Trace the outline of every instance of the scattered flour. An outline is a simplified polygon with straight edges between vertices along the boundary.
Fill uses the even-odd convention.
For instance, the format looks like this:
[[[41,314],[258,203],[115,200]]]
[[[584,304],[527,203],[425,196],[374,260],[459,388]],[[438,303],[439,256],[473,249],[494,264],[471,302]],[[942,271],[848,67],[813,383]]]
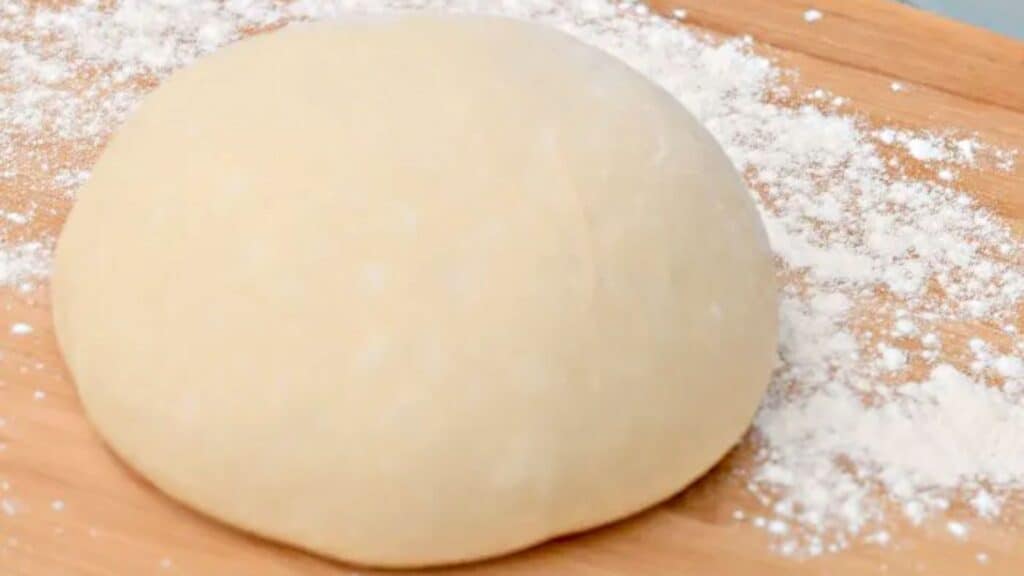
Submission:
[[[0,231],[0,286],[16,286],[25,291],[33,290],[36,281],[48,275],[51,253],[52,239],[33,240],[17,243],[2,239],[4,234]],[[0,168],[5,160],[0,154]]]
[[[806,22],[811,23],[821,20],[823,16],[822,12],[816,9],[808,9],[803,13],[803,17]]]
[[[1001,503],[994,497],[984,489],[980,489],[975,493],[974,497],[970,499],[970,504],[976,513],[982,518],[989,519],[998,516],[1001,512]]]
[[[10,328],[10,333],[14,335],[26,335],[31,333],[34,331],[32,326],[26,323],[22,322],[14,323]]]
[[[968,528],[963,524],[959,522],[952,521],[947,523],[947,528],[949,532],[957,538],[962,539],[966,537],[968,533]]]
[[[1024,291],[1024,262],[1010,228],[966,193],[959,175],[973,171],[1007,172],[1015,167],[1016,152],[996,148],[969,134],[878,126],[840,110],[850,99],[819,89],[802,98],[789,86],[792,76],[758,54],[749,36],[720,42],[682,26],[683,9],[663,19],[637,3],[600,0],[195,0],[87,0],[64,8],[25,0],[6,0],[0,26],[0,190],[26,190],[22,205],[0,205],[0,284],[26,288],[47,274],[53,238],[26,238],[38,213],[64,214],[103,143],[143,95],[168,73],[238,38],[299,20],[328,20],[349,14],[414,8],[493,12],[546,22],[622,58],[668,90],[704,122],[748,180],[782,269],[780,363],[749,440],[756,455],[732,467],[764,508],[754,512],[733,511],[733,519],[763,528],[784,555],[809,556],[838,552],[856,542],[887,547],[895,537],[885,527],[899,516],[911,524],[941,520],[953,501],[984,522],[1005,517],[1024,481],[1024,341],[1013,326]],[[993,328],[991,339],[965,345],[947,335],[964,326]],[[946,528],[959,539],[970,538],[966,523],[947,521]],[[8,516],[16,513],[12,499],[3,499],[0,506]],[[824,16],[812,8],[802,15],[811,24]]]

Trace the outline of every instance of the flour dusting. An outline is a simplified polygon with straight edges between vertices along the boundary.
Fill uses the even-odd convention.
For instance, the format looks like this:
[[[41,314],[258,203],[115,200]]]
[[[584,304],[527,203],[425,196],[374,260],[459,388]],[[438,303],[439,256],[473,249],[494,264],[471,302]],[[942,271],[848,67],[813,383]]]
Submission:
[[[17,190],[21,205],[0,207],[0,284],[31,289],[47,272],[53,238],[26,235],[41,212],[66,213],[104,142],[145,93],[171,72],[233,40],[300,20],[329,20],[349,14],[414,9],[493,12],[547,23],[618,56],[672,93],[709,128],[747,179],[778,258],[782,277],[780,362],[747,442],[748,456],[737,456],[725,473],[742,481],[761,508],[732,511],[733,522],[748,522],[765,531],[779,554],[803,557],[838,552],[852,545],[891,546],[897,543],[890,524],[939,522],[954,539],[970,540],[972,522],[999,522],[1013,510],[1024,481],[1024,342],[1017,330],[1018,309],[1024,293],[1024,265],[1016,236],[1005,223],[970,196],[966,174],[1012,172],[1017,155],[968,134],[937,128],[927,131],[879,125],[843,111],[850,100],[818,88],[805,94],[792,87],[792,75],[761,55],[749,37],[718,41],[685,26],[685,9],[662,18],[636,2],[509,0],[234,0],[84,1],[62,9],[23,0],[6,1],[0,21],[0,190]],[[18,513],[14,499],[3,498],[0,508],[8,517]],[[907,83],[892,81],[891,90],[913,99]],[[809,24],[821,20],[822,12],[810,8],[802,16]],[[967,511],[969,519],[948,517],[954,505]],[[954,336],[967,330],[980,336],[966,342]]]

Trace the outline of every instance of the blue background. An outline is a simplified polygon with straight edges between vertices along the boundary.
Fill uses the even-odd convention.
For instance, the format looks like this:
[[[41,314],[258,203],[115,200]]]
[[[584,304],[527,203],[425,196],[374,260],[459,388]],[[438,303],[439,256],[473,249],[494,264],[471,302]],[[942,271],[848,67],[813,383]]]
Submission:
[[[948,17],[990,29],[997,32],[1020,39],[1024,39],[1024,0],[901,0],[906,4],[941,14]]]

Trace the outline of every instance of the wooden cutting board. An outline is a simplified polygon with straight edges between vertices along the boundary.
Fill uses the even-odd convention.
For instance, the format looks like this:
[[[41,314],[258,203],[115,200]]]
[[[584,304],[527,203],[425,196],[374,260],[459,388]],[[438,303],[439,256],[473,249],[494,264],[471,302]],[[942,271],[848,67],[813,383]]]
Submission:
[[[20,508],[15,516],[0,514],[0,575],[130,575],[163,574],[268,576],[367,573],[242,534],[190,511],[167,498],[116,460],[89,426],[56,349],[50,321],[47,288],[43,286],[30,293],[0,290],[0,326],[26,321],[36,330],[20,337],[0,330],[0,443],[0,486],[17,495]],[[851,98],[850,108],[877,122],[913,128],[955,128],[976,133],[983,141],[1024,150],[1024,44],[882,0],[760,0],[662,0],[651,3],[660,12],[683,6],[688,12],[687,24],[725,35],[748,34],[772,47],[758,48],[800,74],[793,82],[798,91],[820,87]],[[1008,524],[974,525],[969,543],[955,542],[940,523],[912,529],[897,525],[890,527],[900,545],[882,549],[866,546],[800,563],[772,553],[765,531],[730,519],[733,509],[759,509],[738,481],[721,471],[744,458],[734,455],[716,473],[672,500],[621,523],[580,536],[564,539],[500,560],[452,570],[465,573],[777,575],[851,574],[1024,574],[1024,536]],[[980,200],[1017,225],[1024,216],[1024,169],[1011,174],[966,173],[965,184]],[[63,219],[68,201],[43,195],[35,199],[53,211],[40,210],[27,235],[55,234]],[[15,205],[25,200],[25,191],[0,184],[0,200]],[[814,7],[825,17],[811,26],[803,20],[804,10]],[[984,552],[992,559],[987,566],[978,565],[975,554]],[[908,90],[894,93],[889,86],[896,79]]]

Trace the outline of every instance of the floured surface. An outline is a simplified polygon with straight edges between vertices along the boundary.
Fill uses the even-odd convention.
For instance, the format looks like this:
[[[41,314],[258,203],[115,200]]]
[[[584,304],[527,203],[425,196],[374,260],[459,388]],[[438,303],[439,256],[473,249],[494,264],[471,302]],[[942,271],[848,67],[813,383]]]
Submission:
[[[556,8],[539,2],[517,2],[513,14],[545,19],[619,55],[678,95],[718,136],[761,199],[788,290],[783,305],[782,363],[751,439],[712,477],[680,498],[625,524],[515,557],[487,568],[674,571],[702,568],[712,573],[907,573],[1011,573],[1023,563],[1014,518],[1018,516],[1021,352],[1016,330],[1022,271],[1012,226],[990,210],[1015,218],[1020,211],[1020,175],[1011,149],[1024,145],[1019,115],[922,88],[909,79],[878,76],[786,52],[768,52],[799,75],[798,79],[750,53],[763,50],[736,39],[720,47],[667,21],[650,22],[645,9],[586,1]],[[267,575],[302,568],[333,569],[319,561],[258,544],[176,508],[116,466],[90,433],[53,351],[45,304],[42,290],[10,288],[0,406],[1,479],[0,559],[19,573],[45,573],[60,569],[90,573],[198,573],[244,567]],[[329,17],[341,8],[307,0],[284,9],[264,2],[230,2],[201,16],[176,5],[122,4],[110,18],[89,7],[35,14],[11,14],[3,20],[4,59],[13,63],[0,79],[13,103],[0,142],[4,211],[19,214],[0,228],[12,248],[37,241],[44,251],[69,203],[63,199],[87,169],[98,145],[142,91],[168,70],[242,33],[298,17]],[[764,20],[777,26],[829,30],[832,43],[844,41],[826,2],[808,20],[803,10],[765,9]],[[27,280],[46,271],[29,260]],[[700,21],[701,11],[690,8],[685,18]],[[346,2],[343,7],[358,8],[380,3]],[[875,58],[892,57],[881,44]]]

